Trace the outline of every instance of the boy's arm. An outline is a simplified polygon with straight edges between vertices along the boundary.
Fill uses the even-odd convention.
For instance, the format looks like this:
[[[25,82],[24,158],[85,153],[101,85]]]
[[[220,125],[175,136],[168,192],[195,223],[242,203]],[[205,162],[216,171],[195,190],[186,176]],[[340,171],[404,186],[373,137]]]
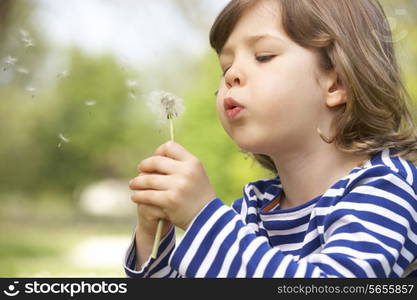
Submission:
[[[146,244],[146,237],[143,238],[137,230],[134,232],[131,243],[127,250],[124,260],[124,266],[125,272],[128,277],[143,278],[156,277],[160,278],[179,277],[178,273],[169,266],[168,263],[169,258],[175,246],[175,229],[174,225],[167,235],[161,240],[156,259],[149,258],[152,247],[147,255],[148,250],[139,247],[140,243],[145,242]],[[152,239],[151,245],[152,245],[153,241]]]

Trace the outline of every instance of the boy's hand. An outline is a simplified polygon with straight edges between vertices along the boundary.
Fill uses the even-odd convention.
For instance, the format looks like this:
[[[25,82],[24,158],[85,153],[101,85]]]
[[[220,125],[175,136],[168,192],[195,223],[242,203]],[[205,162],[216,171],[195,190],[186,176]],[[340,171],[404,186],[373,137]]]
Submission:
[[[185,230],[193,219],[208,202],[215,198],[215,193],[210,183],[203,166],[200,161],[183,147],[175,142],[168,142],[158,147],[154,154],[156,155],[143,160],[138,166],[138,171],[143,174],[133,179],[129,184],[131,189],[136,190],[132,197],[132,201],[141,204],[151,205],[160,207],[168,217],[170,221],[179,227]]]

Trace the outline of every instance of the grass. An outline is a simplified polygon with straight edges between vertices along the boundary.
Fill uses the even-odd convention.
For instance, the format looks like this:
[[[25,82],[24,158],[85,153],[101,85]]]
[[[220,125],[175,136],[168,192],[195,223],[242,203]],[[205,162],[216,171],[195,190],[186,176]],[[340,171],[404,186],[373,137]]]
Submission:
[[[122,219],[80,217],[66,211],[61,218],[57,217],[51,218],[49,214],[45,212],[43,216],[37,214],[31,217],[11,216],[3,211],[0,215],[0,277],[125,277],[122,262],[123,254],[129,243],[133,226],[135,220],[130,218]]]
[[[126,277],[123,267],[123,260],[125,252],[130,243],[136,219],[135,215],[118,218],[90,216],[84,214],[66,202],[43,201],[6,201],[2,200],[0,207],[0,277]],[[183,233],[179,229],[178,238]]]

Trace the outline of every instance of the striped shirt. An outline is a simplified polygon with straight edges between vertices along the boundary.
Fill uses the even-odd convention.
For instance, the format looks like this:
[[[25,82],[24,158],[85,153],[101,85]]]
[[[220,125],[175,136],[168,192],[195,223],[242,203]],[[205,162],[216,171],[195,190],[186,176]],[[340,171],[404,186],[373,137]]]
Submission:
[[[361,167],[354,168],[350,173],[337,182],[322,195],[292,209],[280,209],[279,204],[269,210],[264,210],[283,192],[279,177],[248,183],[243,190],[243,196],[228,207],[218,197],[206,205],[194,219],[178,244],[176,244],[174,227],[160,243],[157,259],[148,259],[136,272],[135,235],[126,253],[124,264],[126,275],[132,277],[313,277],[417,277],[417,168],[411,162],[396,156],[394,150],[387,149],[376,154]]]

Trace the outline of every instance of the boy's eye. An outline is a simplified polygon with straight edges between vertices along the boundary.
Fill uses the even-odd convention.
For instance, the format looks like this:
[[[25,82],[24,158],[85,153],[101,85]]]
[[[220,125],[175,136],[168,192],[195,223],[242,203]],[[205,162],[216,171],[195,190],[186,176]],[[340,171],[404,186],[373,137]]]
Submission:
[[[224,77],[229,69],[231,68],[229,67],[227,67],[223,72],[222,76]]]
[[[267,62],[271,60],[276,56],[274,55],[260,55],[262,56],[257,56],[256,59],[258,62]]]

